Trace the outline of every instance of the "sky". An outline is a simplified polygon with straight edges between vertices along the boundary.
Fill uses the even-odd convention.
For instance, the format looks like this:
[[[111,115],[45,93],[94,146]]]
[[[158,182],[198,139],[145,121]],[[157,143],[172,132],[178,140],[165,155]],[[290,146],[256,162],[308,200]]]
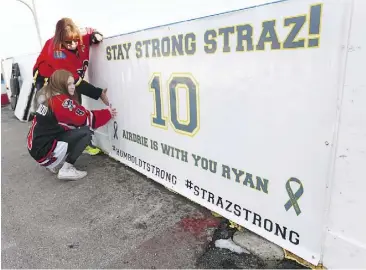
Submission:
[[[169,23],[205,16],[256,5],[268,2],[272,2],[275,0],[157,0],[56,0],[34,0],[36,10],[40,28],[42,43],[53,36],[56,23],[61,17],[71,17],[79,27],[92,27],[99,30],[106,37]],[[36,29],[31,11],[22,3],[17,0],[0,0],[0,32],[1,36],[0,49],[0,58],[3,59],[9,57],[39,52],[41,49],[38,39]],[[33,0],[22,0],[31,5]]]

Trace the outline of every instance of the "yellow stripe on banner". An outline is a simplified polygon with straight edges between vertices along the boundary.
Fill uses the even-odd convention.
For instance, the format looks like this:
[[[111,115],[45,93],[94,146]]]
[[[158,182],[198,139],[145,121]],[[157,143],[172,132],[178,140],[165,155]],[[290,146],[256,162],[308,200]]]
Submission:
[[[228,226],[231,228],[235,228],[239,231],[243,232],[244,231],[244,227],[243,227],[240,225],[236,223],[231,220],[229,220],[230,225]],[[212,216],[217,217],[215,218],[219,218],[224,217],[219,214],[213,211],[211,211]]]
[[[211,211],[211,214],[215,217],[223,217],[221,215],[213,211]]]
[[[235,228],[239,231],[243,232],[244,230],[244,228],[240,225],[230,220],[229,221],[230,225],[228,226],[231,228]]]
[[[37,77],[39,72],[38,69],[37,69],[33,78],[34,85],[36,83],[36,79]]]
[[[82,79],[80,76],[78,80],[75,85],[76,86],[77,86],[81,83]]]
[[[328,269],[321,264],[319,264],[316,266],[310,263],[296,255],[284,249],[283,248],[284,252],[285,258],[288,259],[295,261],[300,264],[306,267],[308,267],[312,269]]]

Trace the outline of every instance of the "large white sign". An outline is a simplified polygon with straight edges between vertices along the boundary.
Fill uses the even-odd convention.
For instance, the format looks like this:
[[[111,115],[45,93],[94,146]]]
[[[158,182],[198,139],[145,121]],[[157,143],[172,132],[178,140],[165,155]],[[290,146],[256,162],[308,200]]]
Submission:
[[[347,34],[344,26],[350,1],[327,0],[321,1],[302,0],[281,2],[210,17],[109,38],[93,51],[88,77],[96,86],[107,87],[112,106],[117,108],[119,116],[106,127],[99,130],[98,138],[113,157],[169,188],[245,227],[317,265],[320,258],[323,233],[326,186],[330,176],[332,148],[337,112],[337,100],[343,65],[344,48]]]

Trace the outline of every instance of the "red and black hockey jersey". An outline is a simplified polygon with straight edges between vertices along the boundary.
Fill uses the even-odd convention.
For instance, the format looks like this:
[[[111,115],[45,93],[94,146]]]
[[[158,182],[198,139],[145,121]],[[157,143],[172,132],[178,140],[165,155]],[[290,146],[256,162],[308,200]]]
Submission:
[[[87,125],[92,129],[96,129],[106,124],[111,118],[111,112],[107,109],[89,111],[65,94],[62,94],[52,97],[48,106],[45,104],[40,104],[38,107],[27,137],[27,146],[31,156],[38,161],[42,160],[46,157],[51,154],[56,146],[59,136],[68,130],[71,129]]]
[[[84,35],[82,37],[83,44],[78,44],[77,50],[71,51],[65,48],[58,49],[54,46],[53,42],[54,38],[47,40],[40,54],[37,59],[36,63],[33,68],[33,73],[35,80],[43,80],[47,79],[52,75],[55,70],[62,69],[68,70],[72,73],[76,83],[78,85],[84,77],[87,68],[89,63],[89,55],[90,47],[92,43],[92,36],[95,30],[91,28],[87,28],[87,33]]]

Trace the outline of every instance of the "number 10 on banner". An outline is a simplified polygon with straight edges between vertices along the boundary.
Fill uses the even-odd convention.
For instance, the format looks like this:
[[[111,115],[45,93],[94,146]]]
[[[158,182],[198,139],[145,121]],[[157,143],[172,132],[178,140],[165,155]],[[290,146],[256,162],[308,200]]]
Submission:
[[[178,133],[193,137],[198,131],[200,127],[199,102],[199,87],[197,82],[192,75],[183,73],[173,73],[167,82],[168,98],[168,102],[169,120],[164,114],[164,109],[163,86],[161,82],[161,73],[154,73],[149,83],[149,91],[153,92],[154,96],[154,112],[151,116],[152,125],[164,129],[168,129],[167,121],[169,121],[175,131]],[[180,105],[178,91],[180,89],[186,89],[186,108],[187,116],[184,120],[179,118],[179,107]]]

